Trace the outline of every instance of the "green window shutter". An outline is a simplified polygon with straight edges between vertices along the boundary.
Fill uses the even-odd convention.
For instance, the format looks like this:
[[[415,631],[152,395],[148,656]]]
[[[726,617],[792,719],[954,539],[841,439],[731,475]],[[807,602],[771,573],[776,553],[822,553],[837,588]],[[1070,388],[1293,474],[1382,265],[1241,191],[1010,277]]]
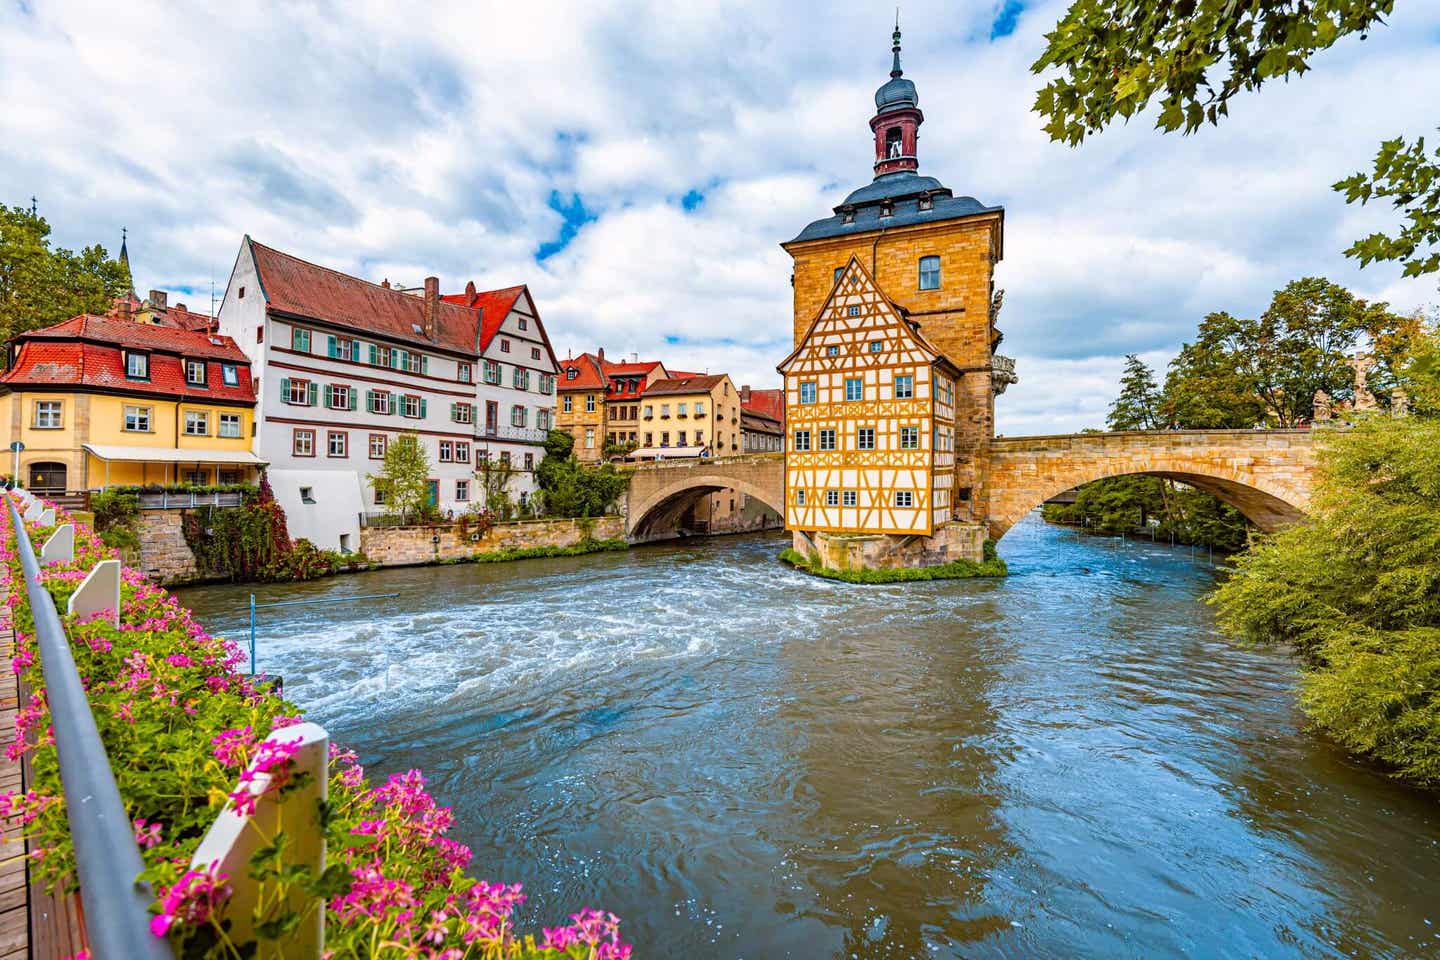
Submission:
[[[458,412],[458,403],[451,402],[450,407],[450,417],[452,421],[457,422],[459,421]]]
[[[425,418],[427,414],[427,399],[422,397],[420,400],[420,418]]]
[[[290,401],[290,378],[282,378],[281,383],[281,396],[282,402],[289,403]]]
[[[428,373],[428,356],[422,354],[421,359],[421,373]]]
[[[368,363],[373,366],[377,364],[377,345],[372,343],[368,347]]]
[[[374,413],[374,390],[366,390],[366,408],[367,412]]]
[[[331,358],[338,358],[338,344],[335,335],[327,335],[327,356]]]
[[[318,392],[317,385],[312,381],[308,386],[308,401],[310,406],[315,406],[317,402],[317,396]]]
[[[327,408],[333,407],[333,387],[327,383],[324,388],[324,403]]]
[[[357,340],[352,340],[351,359],[357,362],[359,361],[361,356],[360,347],[360,342]]]
[[[405,364],[405,351],[401,349],[396,349],[392,351],[392,359],[394,368],[399,369],[403,369]]]
[[[357,408],[358,398],[358,391],[354,389],[351,389],[348,394],[348,409],[352,411]]]

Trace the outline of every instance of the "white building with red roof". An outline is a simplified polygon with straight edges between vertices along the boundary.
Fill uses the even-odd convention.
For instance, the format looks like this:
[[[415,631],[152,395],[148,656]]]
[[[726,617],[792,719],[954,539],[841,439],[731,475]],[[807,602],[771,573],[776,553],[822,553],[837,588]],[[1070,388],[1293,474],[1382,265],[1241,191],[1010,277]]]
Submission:
[[[355,549],[364,518],[387,512],[383,494],[371,480],[382,469],[385,450],[397,435],[408,432],[417,435],[431,462],[430,500],[443,513],[458,514],[483,501],[483,473],[492,464],[507,459],[517,471],[508,488],[513,498],[526,500],[533,491],[532,468],[553,417],[556,367],[547,336],[526,286],[479,293],[471,284],[464,294],[441,297],[435,276],[414,291],[357,278],[256,243],[245,237],[219,311],[219,327],[251,358],[259,396],[255,451],[271,463],[269,475],[276,496],[286,510],[292,533],[329,548]]]

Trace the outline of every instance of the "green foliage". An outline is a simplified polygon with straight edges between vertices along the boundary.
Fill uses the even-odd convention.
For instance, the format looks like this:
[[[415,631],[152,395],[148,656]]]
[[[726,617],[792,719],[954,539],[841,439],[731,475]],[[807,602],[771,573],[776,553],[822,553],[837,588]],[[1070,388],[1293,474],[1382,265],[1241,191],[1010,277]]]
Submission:
[[[1301,704],[1318,725],[1348,749],[1387,764],[1402,776],[1425,786],[1440,786],[1440,420],[1376,417],[1329,436],[1320,458],[1321,479],[1307,520],[1264,540],[1240,558],[1233,576],[1213,596],[1222,628],[1242,643],[1287,646],[1302,663]]]
[[[124,550],[138,550],[140,546],[138,527],[140,517],[139,498],[135,493],[112,489],[93,494],[90,499],[90,509],[94,517],[94,529],[106,546]]]
[[[1073,504],[1046,504],[1041,511],[1047,522],[1081,525],[1091,532],[1113,535],[1132,533],[1142,529],[1152,531],[1155,540],[1213,547],[1228,553],[1241,549],[1247,544],[1249,526],[1238,511],[1208,494],[1163,478],[1140,475],[1129,475],[1098,480],[1081,486]]]
[[[1107,423],[1112,430],[1125,431],[1158,429],[1162,426],[1160,406],[1162,398],[1157,385],[1153,371],[1135,355],[1126,355],[1125,371],[1122,377],[1120,394],[1112,404]]]
[[[573,437],[565,431],[552,430],[546,439],[544,457],[536,469],[535,476],[546,514],[555,517],[598,517],[610,513],[628,485],[629,479],[610,464],[588,466],[580,463],[573,455]]]
[[[487,459],[481,467],[481,481],[484,509],[502,521],[513,519],[516,513],[515,501],[508,488],[515,473],[513,465],[506,461]]]
[[[778,559],[794,568],[819,577],[855,584],[881,584],[981,577],[1003,577],[1008,575],[1006,564],[998,556],[992,542],[987,541],[984,547],[984,559],[979,563],[963,560],[926,567],[879,569],[842,570],[820,566],[796,550],[788,548],[781,552]]]
[[[384,492],[387,508],[405,517],[421,516],[434,510],[427,504],[431,467],[428,457],[415,432],[406,432],[398,435],[388,444],[380,473],[369,477],[376,488]]]
[[[246,488],[245,500],[237,507],[201,506],[185,512],[182,518],[182,532],[196,560],[199,574],[202,578],[246,582],[308,580],[336,573],[342,569],[364,564],[364,558],[321,549],[306,539],[291,542],[284,510],[274,498],[267,480],[263,480],[258,488]]]
[[[1074,146],[1119,118],[1128,119],[1157,99],[1160,105],[1156,126],[1167,133],[1181,129],[1187,134],[1228,114],[1228,100],[1240,91],[1257,89],[1267,80],[1301,75],[1309,69],[1309,58],[1349,34],[1366,32],[1392,11],[1394,0],[1196,0],[1181,3],[1099,0],[1075,0],[1055,29],[1046,36],[1048,46],[1031,67],[1036,74],[1057,67],[1062,75],[1048,82],[1038,94],[1033,109],[1046,119],[1045,129],[1051,138]]]
[[[130,289],[131,281],[127,268],[108,256],[104,247],[96,244],[77,253],[61,248],[51,248],[49,238],[51,228],[43,217],[32,216],[28,208],[0,206],[0,343],[23,332],[57,323],[83,313],[106,313],[116,298]]]
[[[624,538],[592,539],[587,537],[578,543],[570,546],[560,547],[547,546],[523,548],[504,548],[500,550],[476,553],[470,558],[472,562],[483,563],[506,562],[516,560],[540,558],[575,556],[598,552],[628,550],[630,545]]]
[[[1363,267],[1377,261],[1395,261],[1403,265],[1404,276],[1411,277],[1440,271],[1440,148],[1427,157],[1424,137],[1418,137],[1412,145],[1402,137],[1382,142],[1370,173],[1357,173],[1334,184],[1333,188],[1344,193],[1347,203],[1367,203],[1372,199],[1389,200],[1404,222],[1394,235],[1377,232],[1352,244],[1345,252],[1347,256],[1358,259]]]

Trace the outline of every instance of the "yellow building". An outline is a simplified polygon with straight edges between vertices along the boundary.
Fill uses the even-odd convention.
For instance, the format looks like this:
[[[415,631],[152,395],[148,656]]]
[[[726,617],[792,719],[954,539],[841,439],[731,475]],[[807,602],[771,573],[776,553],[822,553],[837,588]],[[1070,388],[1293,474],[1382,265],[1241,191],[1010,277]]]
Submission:
[[[825,536],[924,536],[924,541],[853,543],[835,549],[860,565],[923,565],[963,557],[979,559],[983,543],[982,516],[995,395],[1013,381],[1013,362],[993,354],[1002,337],[994,325],[999,303],[992,272],[1003,254],[1004,209],[955,195],[935,178],[918,175],[918,128],[924,120],[914,83],[902,76],[898,29],[890,79],[875,93],[877,112],[870,122],[875,148],[874,179],[782,247],[793,257],[794,352],[779,369],[786,375],[787,461],[787,526],[797,533],[796,544],[834,560]]]
[[[255,391],[247,358],[228,337],[113,318],[83,315],[50,327],[21,334],[8,345],[8,369],[0,378],[0,442],[8,452],[18,440],[24,450],[7,453],[3,473],[16,472],[21,483],[39,492],[60,493],[132,484],[210,484],[254,481],[263,462],[251,452]]]

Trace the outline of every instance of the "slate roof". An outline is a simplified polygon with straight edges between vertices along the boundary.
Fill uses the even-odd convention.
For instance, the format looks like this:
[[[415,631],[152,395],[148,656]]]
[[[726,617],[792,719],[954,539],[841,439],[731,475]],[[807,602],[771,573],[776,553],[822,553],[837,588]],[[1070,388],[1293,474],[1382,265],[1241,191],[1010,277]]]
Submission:
[[[319,266],[245,238],[252,252],[269,309],[329,323],[348,330],[382,336],[390,340],[474,356],[478,351],[476,311],[443,298],[436,304],[435,333],[433,340],[416,331],[423,330],[424,310],[423,298]],[[497,327],[508,308],[494,322]],[[489,324],[491,311],[487,309],[485,321]]]
[[[933,177],[921,176],[910,170],[880,175],[871,183],[852,192],[841,205],[836,207],[834,215],[811,223],[789,243],[862,233],[879,229],[950,220],[987,213],[1003,213],[1003,206],[986,206],[972,197],[954,197],[951,191]],[[881,217],[881,204],[889,200],[893,208],[891,216]],[[927,210],[920,210],[921,197],[929,193],[932,207]],[[844,213],[846,207],[854,207],[852,221],[846,224]]]
[[[748,430],[754,432],[773,434],[784,434],[783,423],[775,418],[767,416],[745,409],[741,414],[740,418],[742,430]]]
[[[21,334],[10,345],[15,358],[10,369],[0,376],[0,389],[40,388],[51,389],[71,388],[101,392],[145,395],[169,399],[192,399],[225,404],[253,405],[256,399],[250,374],[250,365],[243,352],[227,337],[83,314],[54,326]],[[144,350],[150,352],[148,380],[137,380],[125,376],[124,350]],[[192,386],[185,380],[184,359],[204,359],[207,366],[206,387]],[[235,365],[237,384],[225,385],[221,365]]]

